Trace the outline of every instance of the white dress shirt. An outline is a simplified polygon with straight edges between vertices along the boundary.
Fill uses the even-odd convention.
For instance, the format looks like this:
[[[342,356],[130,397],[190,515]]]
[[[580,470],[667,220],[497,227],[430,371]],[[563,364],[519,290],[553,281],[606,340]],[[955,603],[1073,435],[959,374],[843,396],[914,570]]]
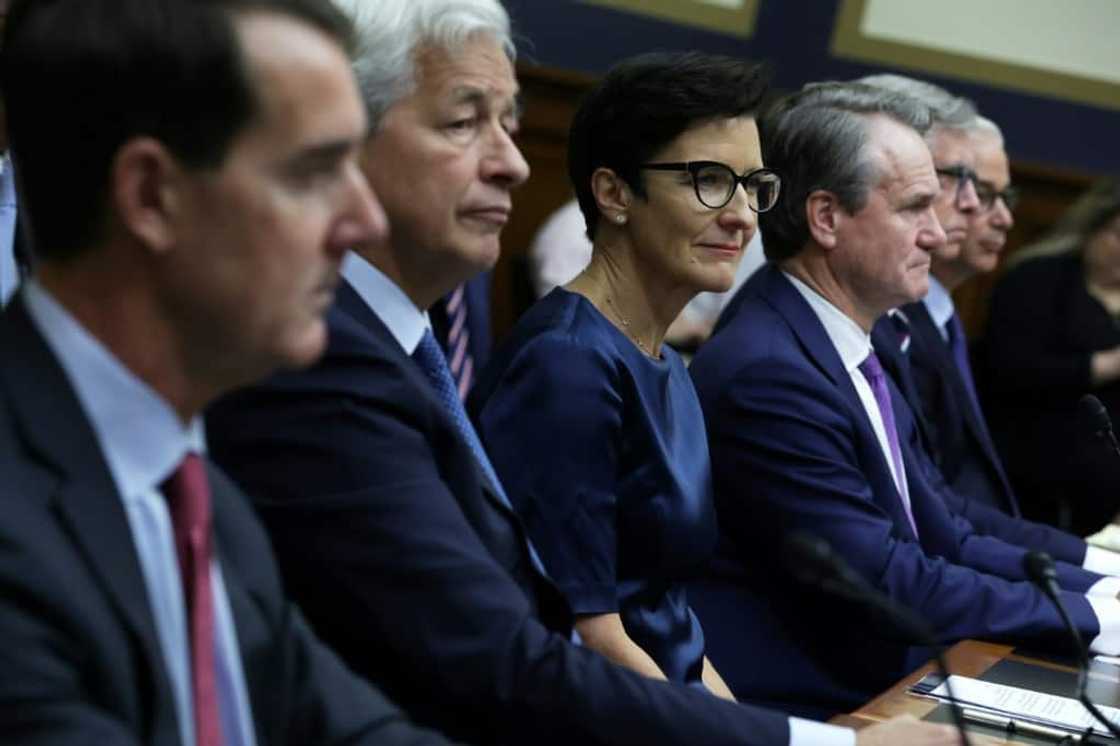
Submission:
[[[6,304],[19,285],[19,272],[14,254],[14,242],[17,219],[17,207],[14,174],[10,158],[7,154],[1,154],[0,159],[0,307]]]
[[[185,427],[167,401],[129,371],[34,279],[28,279],[22,292],[29,314],[65,372],[92,427],[124,507],[142,573],[173,696],[182,744],[196,743],[186,607],[169,509],[159,486],[172,474],[188,451],[205,452],[201,419],[197,417]],[[216,556],[211,563],[211,584],[214,600],[215,664],[225,746],[255,746],[255,734],[236,632],[220,565]]]

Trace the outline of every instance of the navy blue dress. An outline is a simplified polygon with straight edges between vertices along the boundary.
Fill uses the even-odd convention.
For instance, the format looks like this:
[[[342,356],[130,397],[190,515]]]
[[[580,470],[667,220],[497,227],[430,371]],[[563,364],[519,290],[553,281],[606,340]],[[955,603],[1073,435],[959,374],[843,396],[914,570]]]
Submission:
[[[700,406],[684,364],[673,350],[664,345],[660,361],[646,356],[583,296],[558,288],[532,307],[522,318],[474,388],[470,407],[490,458],[548,570],[577,614],[619,613],[627,635],[655,661],[671,682],[700,683],[704,652],[704,635],[686,600],[684,582],[699,574],[711,555],[717,538],[708,448]]]

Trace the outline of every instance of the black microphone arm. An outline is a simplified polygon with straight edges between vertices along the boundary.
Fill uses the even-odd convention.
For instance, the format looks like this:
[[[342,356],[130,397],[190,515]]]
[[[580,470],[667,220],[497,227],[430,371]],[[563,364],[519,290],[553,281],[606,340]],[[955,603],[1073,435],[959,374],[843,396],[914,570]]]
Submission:
[[[1120,457],[1120,445],[1114,431],[1109,413],[1099,398],[1091,394],[1086,394],[1079,400],[1078,407],[1081,419],[1097,438],[1106,439],[1116,454]]]
[[[934,639],[929,626],[915,614],[875,589],[840,556],[832,548],[826,540],[806,532],[793,532],[787,538],[785,544],[785,558],[788,569],[799,582],[818,588],[830,594],[865,605],[883,614],[903,634],[934,650],[937,669],[945,684],[949,708],[963,746],[971,746],[960,707],[952,689],[947,665],[941,647]]]
[[[1087,650],[1079,631],[1073,622],[1062,602],[1057,584],[1057,573],[1052,558],[1045,552],[1033,551],[1027,553],[1023,559],[1023,567],[1031,581],[1043,592],[1056,608],[1074,643],[1078,666],[1077,698],[1095,719],[1101,723],[1114,738],[1120,739],[1120,729],[1102,714],[1097,707],[1089,698],[1087,692],[1089,659]],[[1109,418],[1105,412],[1104,417]]]

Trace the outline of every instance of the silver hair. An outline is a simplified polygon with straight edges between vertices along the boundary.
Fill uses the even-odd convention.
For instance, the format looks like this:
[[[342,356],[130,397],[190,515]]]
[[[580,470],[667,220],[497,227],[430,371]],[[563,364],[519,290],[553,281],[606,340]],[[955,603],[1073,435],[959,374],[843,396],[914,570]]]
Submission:
[[[952,95],[945,89],[931,83],[896,74],[877,74],[860,78],[854,82],[875,86],[882,89],[912,97],[930,110],[933,129],[940,128],[967,130],[975,128],[978,115],[975,105],[967,98]]]
[[[853,214],[864,208],[870,190],[880,176],[879,169],[869,155],[867,148],[868,117],[876,115],[886,116],[923,136],[931,125],[929,109],[912,97],[874,86],[857,83],[824,82],[809,84],[778,102],[762,121],[765,164],[779,172],[788,188],[775,208],[759,216],[767,259],[780,262],[799,253],[810,237],[804,203],[812,191],[822,189],[832,192],[846,211]]]
[[[352,65],[369,115],[371,127],[376,127],[391,106],[415,90],[417,53],[426,47],[454,51],[481,33],[492,37],[513,61],[516,55],[508,14],[498,0],[333,0],[353,20],[356,42]]]
[[[1001,129],[995,122],[988,118],[980,115],[977,115],[970,130],[975,133],[983,133],[993,135],[999,142],[1002,147],[1004,140]]]

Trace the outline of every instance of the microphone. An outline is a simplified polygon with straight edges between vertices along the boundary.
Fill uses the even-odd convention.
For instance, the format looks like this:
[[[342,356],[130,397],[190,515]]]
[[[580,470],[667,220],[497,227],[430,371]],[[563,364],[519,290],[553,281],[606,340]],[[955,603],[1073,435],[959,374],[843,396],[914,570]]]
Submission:
[[[937,644],[928,625],[914,613],[875,589],[840,556],[833,549],[827,541],[810,533],[797,531],[787,536],[784,547],[786,564],[792,575],[800,582],[839,597],[862,604],[882,614],[903,634],[934,650],[937,670],[945,683],[948,702],[954,723],[959,733],[962,746],[971,746],[965,728],[963,716],[953,691],[941,646]]]
[[[1105,406],[1095,395],[1086,394],[1079,401],[1078,405],[1079,417],[1086,428],[1090,429],[1098,439],[1107,439],[1114,452],[1120,455],[1120,444],[1113,430],[1111,419]]]
[[[1120,729],[1103,715],[1087,695],[1087,674],[1089,663],[1088,653],[1079,631],[1072,621],[1061,599],[1057,581],[1057,573],[1052,559],[1046,552],[1030,551],[1023,557],[1023,568],[1030,579],[1054,605],[1074,644],[1078,665],[1077,698],[1095,719],[1101,723],[1114,738],[1120,738]],[[1104,408],[1096,398],[1090,395],[1082,399],[1082,409],[1087,408],[1085,403],[1088,398],[1093,400],[1103,416],[1111,434],[1111,424]]]

